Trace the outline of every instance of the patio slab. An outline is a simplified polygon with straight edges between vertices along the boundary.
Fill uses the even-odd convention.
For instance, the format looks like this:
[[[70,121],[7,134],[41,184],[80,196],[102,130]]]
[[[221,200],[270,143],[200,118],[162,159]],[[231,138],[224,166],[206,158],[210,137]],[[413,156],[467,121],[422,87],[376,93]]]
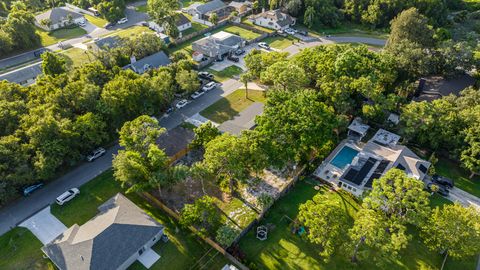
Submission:
[[[150,248],[143,252],[143,253],[138,259],[138,261],[148,269],[159,259],[160,259],[160,255],[158,254]]]

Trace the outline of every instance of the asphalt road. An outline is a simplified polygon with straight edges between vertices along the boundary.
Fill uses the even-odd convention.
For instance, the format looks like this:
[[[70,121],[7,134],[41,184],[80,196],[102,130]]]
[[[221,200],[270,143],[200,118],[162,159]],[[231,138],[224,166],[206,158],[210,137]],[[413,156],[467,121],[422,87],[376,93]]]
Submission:
[[[21,222],[45,207],[54,202],[57,196],[69,189],[75,187],[79,187],[97,176],[103,172],[111,168],[113,155],[120,149],[120,145],[116,145],[108,150],[105,155],[91,163],[84,162],[71,171],[52,182],[46,185],[41,189],[35,192],[31,196],[24,198],[20,198],[7,206],[0,209],[0,235],[4,234]],[[164,127],[170,130],[181,124],[186,118],[190,117],[206,108],[221,98],[240,88],[244,84],[232,79],[224,82],[222,86],[208,92],[182,109],[176,110],[167,117],[160,118],[160,124]]]

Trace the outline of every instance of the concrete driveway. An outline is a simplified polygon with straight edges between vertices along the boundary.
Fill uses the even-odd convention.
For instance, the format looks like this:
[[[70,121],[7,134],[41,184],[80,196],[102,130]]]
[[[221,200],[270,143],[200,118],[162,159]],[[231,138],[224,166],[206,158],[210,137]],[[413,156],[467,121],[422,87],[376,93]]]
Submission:
[[[28,229],[44,244],[46,244],[50,242],[59,235],[63,233],[67,228],[64,224],[51,214],[50,205],[26,220],[19,225],[20,227],[24,227]]]
[[[472,205],[480,211],[480,198],[477,197],[471,194],[456,187],[450,189],[449,196],[446,198],[452,201],[457,202],[465,206],[469,206]]]

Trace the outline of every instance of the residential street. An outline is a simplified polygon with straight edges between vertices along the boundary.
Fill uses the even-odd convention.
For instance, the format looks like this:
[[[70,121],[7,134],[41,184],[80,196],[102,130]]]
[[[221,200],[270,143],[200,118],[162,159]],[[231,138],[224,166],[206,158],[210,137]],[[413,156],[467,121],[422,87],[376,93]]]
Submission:
[[[78,187],[84,184],[108,169],[112,166],[112,155],[116,153],[120,149],[119,145],[115,145],[114,147],[110,148],[104,156],[91,163],[83,163],[71,171],[54,181],[54,184],[48,184],[43,188],[37,191],[27,198],[20,198],[9,205],[0,209],[0,235],[5,233],[27,218],[48,205],[54,202],[55,198],[67,190],[74,187]],[[224,82],[221,88],[218,88],[207,93],[200,98],[193,101],[185,107],[172,113],[167,117],[161,118],[160,124],[164,127],[170,130],[182,123],[184,119],[190,117],[206,108],[224,96],[228,95],[242,86],[243,84],[235,80],[231,79]]]

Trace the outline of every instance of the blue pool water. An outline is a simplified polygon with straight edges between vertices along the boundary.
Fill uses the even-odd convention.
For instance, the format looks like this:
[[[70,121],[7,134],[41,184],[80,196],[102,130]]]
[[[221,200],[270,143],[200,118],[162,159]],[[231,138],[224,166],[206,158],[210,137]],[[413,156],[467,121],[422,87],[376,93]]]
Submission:
[[[344,169],[348,164],[350,164],[359,151],[347,146],[344,146],[331,161],[330,163],[336,167],[340,169]]]

